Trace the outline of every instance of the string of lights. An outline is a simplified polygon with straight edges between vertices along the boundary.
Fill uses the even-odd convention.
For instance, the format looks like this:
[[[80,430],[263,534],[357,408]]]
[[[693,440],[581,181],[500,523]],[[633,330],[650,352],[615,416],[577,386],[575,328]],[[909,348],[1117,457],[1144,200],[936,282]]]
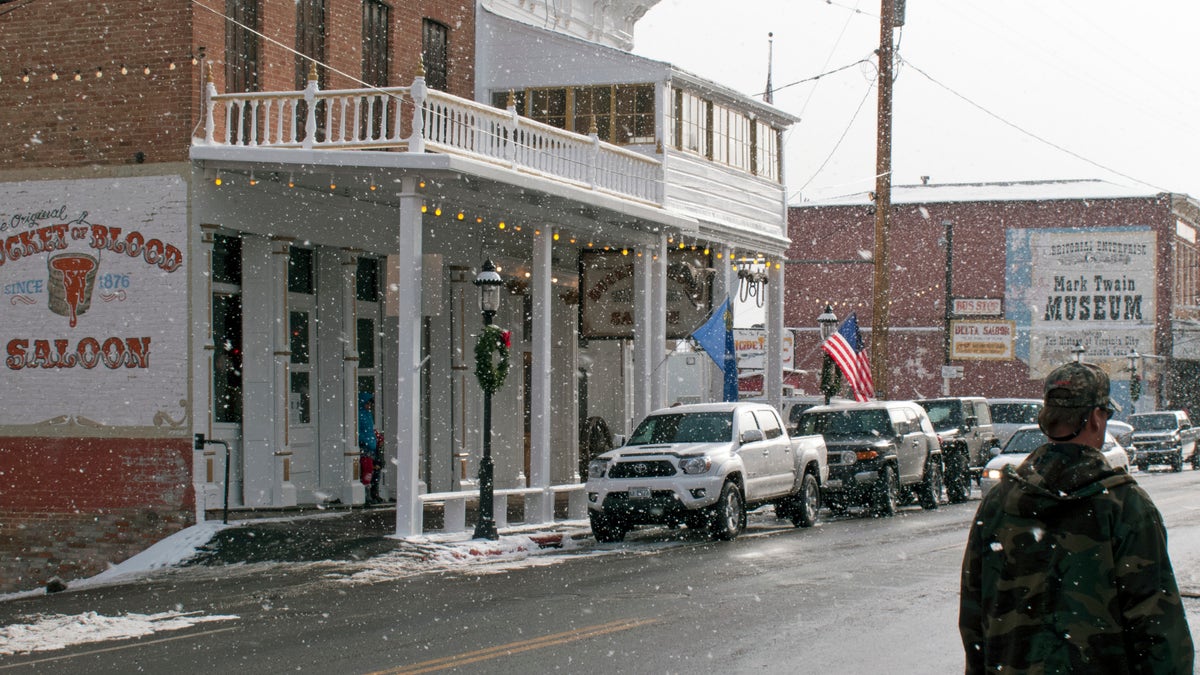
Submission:
[[[43,78],[52,82],[81,82],[91,79],[101,79],[114,73],[124,76],[141,74],[146,77],[152,77],[156,71],[148,62],[139,67],[123,63],[82,68],[60,67],[57,63],[46,66],[21,67],[19,71],[10,71],[6,76],[27,85]],[[204,59],[204,47],[178,60],[183,61],[190,61],[193,66],[197,65]],[[168,71],[176,71],[179,67],[178,61],[171,59],[163,67]],[[0,72],[0,84],[6,80],[5,72]]]
[[[306,186],[296,180],[295,174],[271,171],[261,175],[252,170],[246,171],[218,169],[211,174],[211,183],[217,188],[235,188],[243,181],[252,188],[258,188],[264,181],[284,186],[291,190],[304,190],[312,192],[325,192],[325,190]],[[436,218],[447,216],[458,222],[472,221],[478,225],[486,225],[506,234],[520,233],[531,227],[505,219],[487,220],[484,216],[469,214],[467,209],[450,207],[435,199],[426,199],[421,208],[421,213]],[[368,175],[364,182],[360,176],[349,185],[339,184],[331,175],[327,193],[361,202],[369,194],[378,192],[382,186],[376,182],[373,175]],[[552,240],[604,251],[620,251],[623,255],[644,256],[644,251],[636,247],[599,244],[594,240],[567,232],[565,228],[550,228]],[[782,261],[771,259],[764,254],[735,248],[730,253],[728,263],[735,272],[742,266],[751,265],[765,272],[766,268],[782,269]],[[689,243],[681,236],[670,235],[667,240],[669,248],[699,252],[720,261],[726,258],[721,250],[714,250],[712,244],[696,240]],[[541,236],[544,229],[532,226],[534,236]],[[426,189],[427,183],[423,180],[418,183],[418,189]],[[658,256],[655,252],[650,258],[657,260]],[[352,192],[351,184],[358,192]]]

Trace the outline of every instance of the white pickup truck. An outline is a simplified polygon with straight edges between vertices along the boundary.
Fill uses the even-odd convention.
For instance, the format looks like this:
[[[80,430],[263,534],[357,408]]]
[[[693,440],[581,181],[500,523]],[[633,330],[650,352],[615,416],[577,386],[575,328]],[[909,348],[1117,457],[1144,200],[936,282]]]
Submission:
[[[711,403],[679,406],[657,410],[640,423],[626,443],[591,460],[586,487],[591,527],[599,542],[621,541],[632,527],[643,524],[685,525],[690,528],[705,529],[715,539],[733,539],[745,528],[747,511],[772,503],[779,518],[790,518],[798,528],[815,524],[820,506],[820,488],[828,476],[826,449],[823,436],[789,437],[775,408],[763,403]]]

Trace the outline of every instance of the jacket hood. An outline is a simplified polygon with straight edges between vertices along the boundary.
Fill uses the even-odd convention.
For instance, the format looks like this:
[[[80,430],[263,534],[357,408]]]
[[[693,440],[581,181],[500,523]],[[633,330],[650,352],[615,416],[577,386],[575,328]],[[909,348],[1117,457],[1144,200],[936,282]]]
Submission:
[[[1099,450],[1084,445],[1069,443],[1048,443],[1035,450],[1019,466],[1009,465],[1004,468],[1005,479],[1012,482],[1012,487],[1004,496],[1003,508],[1006,513],[1021,517],[1044,519],[1048,512],[1064,504],[1089,497],[1122,484],[1136,482],[1125,470],[1111,468]]]

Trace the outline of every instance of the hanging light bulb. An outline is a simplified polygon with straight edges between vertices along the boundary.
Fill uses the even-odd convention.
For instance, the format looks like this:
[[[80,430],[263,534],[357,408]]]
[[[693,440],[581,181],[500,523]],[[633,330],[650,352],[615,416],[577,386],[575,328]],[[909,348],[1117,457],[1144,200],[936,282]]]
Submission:
[[[214,181],[214,185],[219,186],[223,185],[223,181],[219,172],[220,171],[218,171],[215,176]]]
[[[422,203],[421,208],[421,213],[427,213],[428,211],[428,206]]]
[[[289,174],[289,179],[287,185],[290,189],[295,187],[294,174]]]
[[[435,207],[434,214],[435,216],[440,217],[442,214],[442,210],[440,206],[440,205]]]
[[[498,224],[498,229],[502,230],[506,229],[507,225],[504,221],[500,221]]]
[[[555,230],[552,235],[553,242],[554,241],[558,241],[560,237],[559,233]]]
[[[254,171],[251,169],[249,180],[249,186],[255,186],[258,184],[258,180],[255,177]]]
[[[336,182],[333,176],[331,174],[329,188],[332,192],[332,190],[336,190]]]
[[[102,67],[97,67],[95,74],[95,78],[99,79],[103,77],[103,71]]]
[[[371,191],[375,191],[377,190],[377,186],[374,181],[372,175],[369,175],[369,190]]]
[[[74,81],[78,82],[82,80],[81,72],[78,70],[76,70],[73,77]]]
[[[621,252],[623,254],[621,255],[627,256],[629,253],[629,249],[627,248],[623,248]]]
[[[119,71],[121,75],[127,75],[128,73],[128,69],[126,65],[122,64]]]
[[[56,81],[59,79],[59,75],[56,71],[52,71],[50,77],[51,81]]]
[[[460,211],[459,211],[456,216],[457,220],[462,221],[466,218],[464,212]]]

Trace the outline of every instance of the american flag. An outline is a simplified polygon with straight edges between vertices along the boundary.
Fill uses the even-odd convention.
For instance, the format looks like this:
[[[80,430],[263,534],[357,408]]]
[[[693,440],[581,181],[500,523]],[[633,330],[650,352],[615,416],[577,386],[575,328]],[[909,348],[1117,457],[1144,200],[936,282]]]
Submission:
[[[841,325],[838,330],[827,339],[822,346],[823,351],[829,355],[839,367],[853,391],[856,400],[862,402],[873,398],[875,394],[869,362],[862,339],[855,314],[851,314]]]

